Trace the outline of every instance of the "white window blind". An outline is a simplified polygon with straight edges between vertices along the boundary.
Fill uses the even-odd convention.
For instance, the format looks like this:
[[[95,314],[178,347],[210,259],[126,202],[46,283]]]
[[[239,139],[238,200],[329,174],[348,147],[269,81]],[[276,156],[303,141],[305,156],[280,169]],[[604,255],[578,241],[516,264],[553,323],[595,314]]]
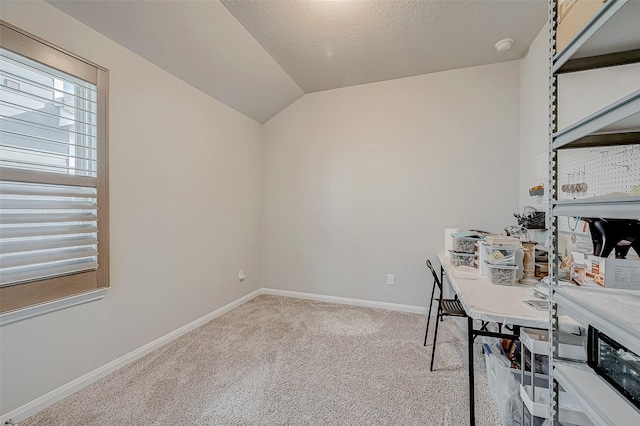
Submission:
[[[98,153],[97,86],[0,47],[0,287],[98,269]]]

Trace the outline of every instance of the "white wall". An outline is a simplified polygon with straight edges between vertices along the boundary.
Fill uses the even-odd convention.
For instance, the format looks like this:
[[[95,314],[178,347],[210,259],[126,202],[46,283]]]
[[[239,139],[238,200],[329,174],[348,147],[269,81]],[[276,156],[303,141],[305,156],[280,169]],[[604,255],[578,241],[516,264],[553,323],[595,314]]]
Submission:
[[[519,61],[464,69],[333,90],[306,95],[264,125],[262,285],[273,288],[425,306],[427,302],[428,277],[424,261],[428,257],[433,261],[443,248],[445,227],[476,228],[499,232],[506,224],[516,224],[512,213],[518,211]],[[387,273],[396,274],[396,286],[386,286]]]
[[[172,76],[45,3],[1,1],[0,8],[2,19],[110,69],[109,130],[110,160],[111,286],[105,299],[4,326],[1,332],[1,413],[6,413],[214,310],[258,288],[259,268],[259,201],[261,164],[260,125]],[[238,269],[245,269],[247,280],[240,284],[237,279]]]
[[[520,65],[520,148],[519,187],[518,191],[519,211],[522,212],[525,206],[533,206],[539,211],[547,211],[548,177],[547,165],[548,161],[548,80],[548,26],[545,25],[534,40],[528,50]],[[542,231],[530,231],[529,236],[538,243],[546,244],[547,233]],[[546,193],[545,197],[529,195],[528,189],[539,184],[544,184]],[[544,172],[539,172],[539,160],[542,156]]]
[[[532,205],[541,211],[546,211],[546,201],[543,202],[542,197],[531,197],[528,192],[529,188],[539,183],[544,183],[547,190],[547,174],[543,181],[539,182],[537,170],[537,157],[548,155],[548,101],[549,97],[548,82],[548,26],[545,25],[532,43],[525,57],[521,60],[520,75],[520,182],[518,194],[520,210],[525,206]]]

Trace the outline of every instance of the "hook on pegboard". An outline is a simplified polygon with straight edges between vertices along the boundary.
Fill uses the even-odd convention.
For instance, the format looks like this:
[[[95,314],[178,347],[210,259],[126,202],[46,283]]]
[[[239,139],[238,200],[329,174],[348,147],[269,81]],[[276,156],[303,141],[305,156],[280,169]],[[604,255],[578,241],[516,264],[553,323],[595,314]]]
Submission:
[[[631,167],[631,165],[623,164],[612,164],[612,167],[622,167],[626,168],[626,171],[629,171]]]

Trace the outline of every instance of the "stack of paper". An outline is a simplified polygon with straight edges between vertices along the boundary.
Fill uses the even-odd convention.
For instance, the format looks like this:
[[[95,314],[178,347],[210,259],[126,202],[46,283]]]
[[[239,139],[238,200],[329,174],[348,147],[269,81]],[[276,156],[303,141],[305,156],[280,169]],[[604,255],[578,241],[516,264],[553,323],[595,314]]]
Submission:
[[[520,240],[517,237],[498,235],[488,235],[484,238],[486,243],[491,246],[497,246],[501,245],[506,246],[520,246],[521,244]]]

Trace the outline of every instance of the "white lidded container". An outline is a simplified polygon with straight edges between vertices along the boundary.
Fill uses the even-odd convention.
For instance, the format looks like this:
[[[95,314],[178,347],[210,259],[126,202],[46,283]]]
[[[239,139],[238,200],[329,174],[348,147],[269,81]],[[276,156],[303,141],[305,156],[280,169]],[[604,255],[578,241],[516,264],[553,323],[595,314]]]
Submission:
[[[517,247],[511,246],[485,246],[486,254],[486,261],[491,264],[498,265],[509,265],[513,266],[516,265],[516,257]]]
[[[459,228],[445,228],[444,231],[444,235],[445,239],[444,243],[445,251],[446,252],[453,249],[453,243],[452,234],[459,232]]]

